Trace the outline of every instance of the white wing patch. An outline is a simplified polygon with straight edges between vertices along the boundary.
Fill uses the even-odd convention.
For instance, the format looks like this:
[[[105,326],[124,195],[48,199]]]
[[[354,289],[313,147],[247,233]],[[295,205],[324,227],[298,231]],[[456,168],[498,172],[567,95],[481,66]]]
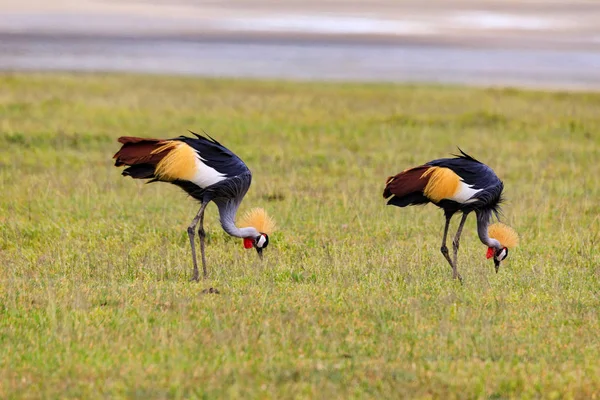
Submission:
[[[451,197],[449,199],[457,202],[462,204],[466,204],[471,203],[477,201],[477,199],[472,199],[473,196],[483,189],[475,189],[470,185],[466,184],[464,181],[460,180],[458,189],[456,193]]]
[[[203,189],[214,184],[226,179],[226,176],[213,168],[205,164],[203,160],[198,154],[195,161],[196,163],[196,170],[194,176],[189,180]]]

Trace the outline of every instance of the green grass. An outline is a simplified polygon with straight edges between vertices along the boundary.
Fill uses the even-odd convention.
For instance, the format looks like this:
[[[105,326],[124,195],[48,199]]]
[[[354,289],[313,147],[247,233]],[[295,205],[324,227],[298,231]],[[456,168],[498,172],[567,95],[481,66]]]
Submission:
[[[600,94],[531,92],[508,89],[480,89],[453,87],[227,81],[140,76],[3,74],[0,83],[0,398],[365,398],[598,398],[600,391],[600,251]],[[186,230],[198,207],[181,189],[167,184],[147,185],[122,176],[112,163],[118,136],[175,137],[189,129],[208,132],[246,160],[255,177],[240,211],[262,205],[276,218],[280,229],[273,235],[264,262],[220,229],[214,204],[207,209],[209,281],[190,284],[191,259]],[[497,275],[477,236],[472,215],[466,225],[458,261],[465,285],[451,279],[451,270],[439,251],[444,218],[442,212],[432,205],[405,209],[385,206],[381,194],[386,178],[408,167],[453,153],[457,145],[493,168],[505,183],[505,220],[521,234],[521,246],[512,251]],[[210,286],[220,289],[220,295],[201,294]]]

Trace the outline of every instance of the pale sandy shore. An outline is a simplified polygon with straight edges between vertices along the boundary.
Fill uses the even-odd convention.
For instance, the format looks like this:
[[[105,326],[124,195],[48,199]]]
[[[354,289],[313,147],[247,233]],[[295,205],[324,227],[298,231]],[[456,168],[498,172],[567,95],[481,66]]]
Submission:
[[[600,87],[600,1],[491,1],[442,1],[341,0],[307,1],[218,0],[208,1],[180,0],[106,0],[81,0],[25,1],[0,0],[0,70],[19,70],[118,71],[293,79],[389,81],[418,81],[488,85],[509,85],[587,89]]]

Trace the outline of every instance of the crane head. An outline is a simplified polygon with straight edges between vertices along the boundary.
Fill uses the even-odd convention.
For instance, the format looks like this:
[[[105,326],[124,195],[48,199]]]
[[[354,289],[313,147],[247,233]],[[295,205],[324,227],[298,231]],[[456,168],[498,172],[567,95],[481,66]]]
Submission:
[[[508,248],[506,247],[502,247],[498,249],[496,249],[492,247],[488,247],[487,253],[486,256],[488,259],[493,257],[494,261],[495,268],[496,274],[498,271],[500,266],[500,262],[505,259],[508,255]]]
[[[260,235],[254,238],[244,238],[244,246],[246,249],[255,248],[260,258],[262,258],[262,253],[263,249],[267,247],[269,243],[269,236],[265,233],[260,233]]]
[[[268,215],[264,209],[260,208],[254,208],[247,213],[240,221],[240,225],[245,227],[249,226],[255,228],[259,235],[254,237],[250,237],[244,238],[244,246],[246,249],[255,248],[260,258],[262,258],[262,250],[267,247],[269,243],[269,238],[268,234],[272,233],[275,229],[275,221]]]
[[[517,247],[519,240],[518,234],[513,229],[506,225],[501,223],[495,223],[488,227],[489,238],[493,239],[499,245],[495,247],[488,247],[486,258],[492,258],[493,256],[496,273],[498,272],[500,266],[500,262],[504,260],[508,255],[508,248]]]

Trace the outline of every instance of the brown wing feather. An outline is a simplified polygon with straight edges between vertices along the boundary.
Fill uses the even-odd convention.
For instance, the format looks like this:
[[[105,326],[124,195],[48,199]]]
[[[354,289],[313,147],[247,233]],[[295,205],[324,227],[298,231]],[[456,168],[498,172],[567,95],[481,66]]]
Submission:
[[[117,139],[119,143],[126,144],[130,143],[131,144],[143,142],[154,142],[154,143],[163,141],[161,139],[143,138],[138,137],[122,136]]]
[[[425,171],[432,167],[423,165],[406,170],[394,176],[388,178],[383,194],[384,199],[394,195],[398,197],[402,197],[415,192],[423,192],[429,180],[429,176],[422,177]]]
[[[120,137],[118,141],[123,144],[121,149],[112,157],[116,159],[115,166],[119,166],[126,165],[131,166],[141,164],[146,164],[155,165],[171,150],[167,148],[163,151],[154,153],[155,150],[166,144],[166,141],[158,139],[152,139],[132,137]]]

